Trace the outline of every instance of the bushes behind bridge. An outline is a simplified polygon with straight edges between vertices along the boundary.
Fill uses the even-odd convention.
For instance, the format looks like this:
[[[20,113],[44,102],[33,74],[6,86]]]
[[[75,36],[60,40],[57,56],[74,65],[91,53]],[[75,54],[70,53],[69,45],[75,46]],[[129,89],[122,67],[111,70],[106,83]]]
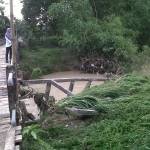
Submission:
[[[104,59],[115,60],[128,71],[131,71],[132,65],[136,65],[135,59],[141,59],[140,55],[137,54],[145,50],[144,49],[145,45],[150,46],[150,30],[149,26],[150,22],[149,20],[150,16],[150,0],[128,0],[124,1],[118,0],[107,0],[103,1],[97,0],[91,1],[93,0],[68,0],[70,1],[63,0],[49,1],[47,0],[37,3],[33,0],[22,0],[23,4],[23,8],[22,12],[24,17],[24,20],[17,24],[17,28],[18,34],[23,37],[23,39],[27,41],[27,45],[33,50],[37,45],[44,47],[49,47],[53,46],[64,47],[75,50],[78,55],[83,57],[87,56],[98,55]],[[135,57],[137,55],[140,57]]]
[[[32,72],[31,77],[35,79],[41,76],[42,74],[42,72],[40,68],[34,68]]]
[[[64,48],[43,48],[40,47],[36,48],[32,48],[34,49],[29,48],[25,49],[21,49],[21,65],[21,70],[28,72],[28,78],[32,76],[33,78],[38,77],[42,74],[44,75],[47,74],[58,71],[61,71],[70,70],[75,63],[76,65],[76,56],[74,53],[72,56],[72,51],[69,50]],[[36,68],[38,68],[38,70],[37,70]],[[38,71],[38,73],[36,72]],[[39,73],[40,71],[40,75]]]

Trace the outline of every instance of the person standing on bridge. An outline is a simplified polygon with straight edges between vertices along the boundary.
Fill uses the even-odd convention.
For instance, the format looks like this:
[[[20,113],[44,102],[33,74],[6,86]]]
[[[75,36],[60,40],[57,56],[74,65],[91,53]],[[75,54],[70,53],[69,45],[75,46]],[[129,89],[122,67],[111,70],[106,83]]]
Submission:
[[[5,34],[6,46],[6,63],[8,63],[8,59],[10,63],[11,63],[12,55],[12,39],[11,28],[7,28],[7,30]],[[10,58],[8,58],[8,57],[9,57]]]

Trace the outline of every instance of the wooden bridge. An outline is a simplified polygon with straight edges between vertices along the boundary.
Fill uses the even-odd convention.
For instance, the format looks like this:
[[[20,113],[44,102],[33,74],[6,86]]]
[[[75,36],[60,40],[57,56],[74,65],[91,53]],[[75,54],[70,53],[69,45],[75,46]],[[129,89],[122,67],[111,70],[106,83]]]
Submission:
[[[21,133],[21,126],[17,126],[16,123],[16,114],[15,107],[13,110],[10,106],[10,101],[12,93],[8,90],[10,88],[7,83],[8,83],[6,72],[9,73],[7,69],[7,67],[9,68],[5,62],[5,49],[2,45],[0,48],[0,150],[15,150],[19,149],[19,143],[20,143],[22,138]],[[15,87],[10,87],[13,88]]]

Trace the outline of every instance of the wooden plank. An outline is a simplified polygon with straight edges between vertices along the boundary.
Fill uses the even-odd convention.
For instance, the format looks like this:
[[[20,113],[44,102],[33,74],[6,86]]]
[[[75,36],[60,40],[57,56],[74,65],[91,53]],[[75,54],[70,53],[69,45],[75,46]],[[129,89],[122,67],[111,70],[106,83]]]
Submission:
[[[21,135],[21,130],[17,130],[15,133],[16,137],[18,135]]]
[[[0,82],[0,84],[6,84],[6,81],[1,79]]]
[[[1,134],[4,130],[5,131],[9,130],[10,126],[10,124],[5,124],[7,125],[2,125],[1,124],[0,129]]]
[[[0,130],[0,136],[3,135],[5,136],[7,134],[8,130],[8,128],[5,129],[4,128],[1,132]],[[5,140],[4,138],[3,140]],[[0,140],[0,142],[1,142],[1,141]]]
[[[7,112],[7,111],[9,108],[8,104],[7,106],[3,105],[4,106],[1,106],[0,110],[1,108],[0,114]]]
[[[15,128],[10,128],[10,129],[7,134],[5,144],[5,146],[4,150],[14,150],[15,148]]]
[[[9,105],[8,102],[2,102],[4,101],[0,102],[0,107],[4,106],[8,106]]]
[[[8,100],[7,96],[3,97],[0,97],[0,102],[8,102]]]
[[[16,129],[15,135],[21,135],[22,126],[21,128],[21,126],[17,126]]]
[[[69,87],[69,91],[73,92],[71,91],[73,91],[75,81],[71,81]]]
[[[0,108],[3,107],[7,107],[7,109],[9,104],[7,103],[0,103]]]
[[[22,135],[19,135],[15,136],[15,143],[18,144],[22,142]]]
[[[5,93],[1,92],[0,91],[0,95],[3,96],[7,96],[8,94],[4,92]]]
[[[6,99],[7,100],[3,99],[0,99],[0,103],[3,104],[7,103],[8,105],[8,100]]]
[[[45,95],[46,100],[50,99],[49,98],[49,96],[51,88],[51,83],[49,81],[46,86]]]
[[[62,79],[58,78],[60,79],[53,79],[54,80],[52,81],[60,82],[64,82],[79,81],[90,81],[88,80],[95,81],[105,81],[109,79],[105,78],[60,78]],[[52,79],[38,79],[36,80],[23,80],[24,83],[29,84],[44,84],[48,82],[51,82],[52,80]]]
[[[7,105],[8,107],[8,104],[9,106],[8,101],[0,101],[0,106],[4,106]]]
[[[8,118],[4,118],[6,119],[2,119],[0,122],[0,127],[1,125],[10,124],[10,119]]]
[[[0,103],[3,104],[9,103],[8,102],[8,100],[0,99]]]
[[[92,81],[88,81],[84,89],[86,89],[90,88]]]
[[[9,106],[8,102],[0,102],[0,108],[6,108],[4,107],[9,108]]]
[[[22,130],[22,127],[21,126],[17,126],[15,129],[17,130],[15,131]]]
[[[8,94],[6,89],[4,90],[0,90],[0,93],[2,96],[6,94],[7,96]]]
[[[8,102],[8,98],[6,96],[4,97],[0,97],[0,102]]]
[[[0,119],[3,118],[9,118],[10,117],[10,113],[8,112],[6,113],[0,113]]]
[[[5,128],[7,127],[8,129],[12,126],[9,124],[3,124],[5,125],[1,125],[0,128],[0,129]]]
[[[51,84],[63,92],[69,96],[73,96],[73,93],[63,87],[58,83],[55,81],[51,80]]]
[[[0,113],[1,114],[3,114],[8,111],[9,107],[10,106],[1,106],[0,110],[1,108]]]
[[[20,145],[16,145],[18,146],[15,146],[15,150],[20,150]]]

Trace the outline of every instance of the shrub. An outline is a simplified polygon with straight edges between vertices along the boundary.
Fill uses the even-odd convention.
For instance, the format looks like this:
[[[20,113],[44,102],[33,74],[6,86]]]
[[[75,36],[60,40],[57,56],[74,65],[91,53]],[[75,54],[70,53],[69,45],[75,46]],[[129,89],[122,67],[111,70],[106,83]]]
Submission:
[[[42,72],[42,74],[47,74],[58,71],[70,70],[72,66],[73,69],[74,62],[77,60],[75,59],[77,59],[75,54],[73,55],[71,50],[62,48],[42,48],[40,47],[36,49],[22,49],[21,52],[21,69],[24,71],[31,72],[31,75],[34,69],[35,68],[40,68]]]
[[[40,68],[34,68],[31,75],[32,78],[37,78],[41,76],[42,74],[42,72]]]

